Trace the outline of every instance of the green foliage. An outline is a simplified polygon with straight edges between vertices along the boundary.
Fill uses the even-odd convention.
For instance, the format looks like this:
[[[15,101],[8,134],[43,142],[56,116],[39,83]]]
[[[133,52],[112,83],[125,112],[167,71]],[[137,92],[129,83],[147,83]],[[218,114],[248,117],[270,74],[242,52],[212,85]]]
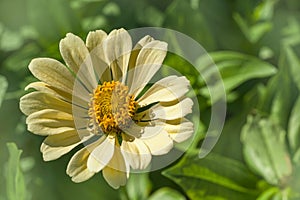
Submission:
[[[162,188],[160,189],[151,195],[148,199],[149,200],[163,200],[161,199],[168,200],[185,200],[185,197],[181,194],[175,190],[174,189],[166,188]]]
[[[4,98],[8,85],[7,80],[4,76],[0,76],[0,108],[2,103],[2,102]]]
[[[285,141],[286,132],[282,130],[280,126],[267,119],[262,119],[258,116],[255,117],[249,116],[247,122],[243,128],[241,135],[241,139],[243,143],[243,148],[244,156],[245,160],[249,167],[259,175],[263,177],[268,182],[273,185],[281,186],[281,185],[285,184],[292,172],[292,165],[291,160],[288,153]]]
[[[213,87],[215,88],[222,88],[223,83],[227,94],[229,93],[234,89],[239,86],[243,83],[251,79],[258,78],[262,78],[274,75],[277,71],[275,67],[268,63],[260,60],[252,56],[246,55],[240,53],[234,52],[226,52],[228,51],[222,52],[215,52],[210,54],[214,62],[218,68],[218,70],[222,78],[221,81],[217,80]],[[210,71],[209,68],[211,63],[201,59],[198,61],[198,65],[205,69],[209,69],[205,73],[209,80],[214,80],[215,73],[212,67]],[[209,98],[210,94],[207,88],[200,89],[200,93]],[[218,89],[211,89],[216,90]]]
[[[189,155],[185,157],[176,165],[164,171],[164,175],[170,178],[180,185],[186,192],[188,196],[192,199],[252,199],[258,194],[257,187],[258,181],[259,179],[248,170],[242,163],[216,154],[211,153],[206,158],[202,159],[198,158],[198,155]]]

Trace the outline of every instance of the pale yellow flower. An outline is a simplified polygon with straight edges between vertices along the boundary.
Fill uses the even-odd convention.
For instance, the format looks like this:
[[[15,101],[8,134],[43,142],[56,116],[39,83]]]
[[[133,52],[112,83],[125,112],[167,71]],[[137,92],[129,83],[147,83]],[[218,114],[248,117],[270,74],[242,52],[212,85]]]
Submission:
[[[85,43],[78,37],[70,33],[60,41],[60,52],[67,66],[56,60],[49,58],[38,58],[31,61],[29,68],[33,75],[41,81],[29,84],[26,88],[36,90],[21,97],[20,108],[27,117],[28,130],[38,135],[47,136],[40,147],[44,160],[48,161],[56,159],[67,153],[80,144],[84,144],[83,148],[72,157],[67,167],[67,173],[74,182],[81,182],[88,179],[101,170],[104,178],[114,189],[126,184],[130,169],[145,169],[150,163],[152,155],[162,155],[168,153],[172,148],[174,142],[183,142],[193,134],[193,124],[184,117],[192,111],[193,101],[185,96],[189,88],[189,81],[183,76],[169,76],[156,82],[145,92],[144,88],[160,68],[167,53],[167,44],[147,36],[143,37],[132,49],[132,41],[128,32],[123,29],[111,31],[108,35],[103,31],[99,30],[89,33]]]

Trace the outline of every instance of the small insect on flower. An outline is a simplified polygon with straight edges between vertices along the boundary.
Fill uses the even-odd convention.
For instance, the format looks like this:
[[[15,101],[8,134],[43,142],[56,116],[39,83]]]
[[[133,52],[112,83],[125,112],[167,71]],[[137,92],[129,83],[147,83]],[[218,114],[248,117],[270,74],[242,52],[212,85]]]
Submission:
[[[155,39],[149,36],[142,37],[132,49],[132,40],[128,32],[124,29],[112,30],[108,35],[104,31],[98,30],[89,33],[85,43],[78,37],[69,33],[60,42],[60,52],[66,65],[56,60],[49,58],[41,58],[33,59],[29,65],[30,72],[40,81],[29,84],[26,89],[35,89],[21,98],[20,103],[20,109],[27,117],[28,130],[38,135],[47,136],[40,147],[45,161],[54,160],[69,152],[77,146],[83,144],[83,148],[73,155],[67,167],[66,173],[76,182],[85,181],[101,170],[104,178],[110,186],[116,189],[126,184],[130,169],[142,170],[148,167],[153,155],[160,155],[167,154],[173,147],[173,143],[180,143],[190,138],[194,131],[193,124],[185,116],[192,112],[193,101],[185,96],[190,86],[189,81],[183,76],[179,77],[174,75],[163,78],[151,85],[149,83],[153,76],[160,68],[167,53],[167,43]]]

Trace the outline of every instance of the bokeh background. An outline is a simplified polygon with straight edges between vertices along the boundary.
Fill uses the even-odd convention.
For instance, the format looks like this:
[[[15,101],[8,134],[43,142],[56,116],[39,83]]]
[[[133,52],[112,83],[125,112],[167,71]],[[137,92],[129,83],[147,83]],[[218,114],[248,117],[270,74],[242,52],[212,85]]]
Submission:
[[[243,200],[279,200],[300,200],[300,102],[299,98],[300,80],[300,1],[294,0],[117,0],[0,0],[0,164],[0,200],[43,199],[47,200],[60,199],[78,200],[83,199],[139,199],[162,200],[166,199]],[[76,184],[72,182],[65,172],[68,161],[77,149],[55,161],[43,162],[39,147],[44,138],[26,131],[25,116],[19,111],[19,98],[25,94],[24,87],[34,80],[27,67],[31,59],[38,57],[50,57],[62,61],[58,46],[60,40],[70,31],[84,39],[89,31],[99,29],[109,32],[113,29],[122,27],[129,29],[148,26],[163,27],[179,31],[189,36],[201,44],[211,56],[217,65],[223,78],[227,96],[227,113],[224,130],[212,153],[200,160],[197,156],[210,119],[210,108],[215,102],[211,102],[204,82],[189,63],[175,55],[169,54],[164,62],[188,77],[196,91],[201,111],[200,125],[189,151],[172,165],[160,170],[146,174],[133,175],[126,187],[120,190],[114,190],[107,185],[100,173],[84,183]],[[199,68],[206,64],[199,62]]]

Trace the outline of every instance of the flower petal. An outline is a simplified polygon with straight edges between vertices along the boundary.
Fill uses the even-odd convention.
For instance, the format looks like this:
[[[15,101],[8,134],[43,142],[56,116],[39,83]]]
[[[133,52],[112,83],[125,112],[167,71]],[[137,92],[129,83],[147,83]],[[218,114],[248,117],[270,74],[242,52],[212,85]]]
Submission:
[[[170,138],[175,141],[175,142],[180,143],[188,139],[192,136],[194,132],[194,128],[193,123],[188,120],[184,118],[175,120],[170,121],[162,122],[157,126],[162,126],[164,130],[168,132]]]
[[[28,130],[36,134],[43,135],[48,135],[59,134],[63,132],[70,131],[74,130],[75,125],[74,124],[73,118],[71,114],[51,109],[44,109],[46,110],[41,110],[37,112],[33,113],[27,117],[26,122],[28,125]]]
[[[56,60],[48,58],[36,58],[31,61],[29,65],[29,68],[33,75],[40,80],[55,88],[68,93],[72,94],[73,85],[74,81],[74,77],[68,69],[63,64]]]
[[[126,173],[127,171],[125,162],[123,156],[120,151],[119,147],[117,147],[115,146],[114,154],[107,166],[104,168],[102,173],[104,178],[110,186],[114,188],[114,189],[118,189],[120,186],[124,186],[125,185],[127,181],[127,177]]]
[[[65,38],[61,40],[59,46],[61,54],[68,67],[76,74],[79,71],[80,67],[85,60],[87,56],[89,53],[87,48],[82,40],[77,36],[71,33],[68,33]]]
[[[87,166],[87,161],[90,155],[90,152],[98,145],[97,142],[95,142],[78,151],[79,152],[75,153],[69,162],[67,168],[66,172],[71,178],[72,176],[72,181],[77,182],[82,182],[88,179],[94,175],[95,173],[90,171]]]
[[[132,80],[132,84],[129,93],[133,94],[134,96],[138,96],[138,95],[153,76],[159,69],[160,68],[165,57],[167,52],[167,43],[156,40],[154,40],[143,47],[139,53],[136,61],[136,65],[134,69],[134,75]]]
[[[59,90],[43,82],[35,82],[31,83],[25,87],[25,90],[34,89],[38,91],[43,93],[47,93],[59,99],[67,101],[68,103],[72,103],[72,94],[70,93],[64,92],[66,91]]]
[[[113,80],[118,81],[123,77],[122,82],[124,83],[127,72],[127,71],[130,55],[132,48],[132,41],[130,36],[126,30],[122,28],[120,29],[116,29],[110,32],[108,36],[103,42],[104,51],[106,56],[106,61],[111,67],[113,78]]]
[[[90,55],[93,66],[94,69],[97,77],[97,80],[100,80],[102,84],[105,81],[111,81],[111,72],[109,68],[109,63],[106,62],[106,58],[104,46],[104,42],[107,37],[107,35],[104,31],[100,30],[96,30],[98,31],[93,31],[89,32],[89,33],[86,40],[86,45],[90,51]]]
[[[86,44],[86,45],[90,52],[91,51],[96,48],[96,47],[102,43],[102,42],[107,36],[106,32],[105,32],[101,30],[95,30],[97,31],[92,31],[87,35]]]
[[[89,92],[92,92],[93,88],[97,87],[97,83],[94,70],[93,71],[92,62],[89,53],[89,52],[83,41],[77,36],[71,33],[68,33],[65,38],[61,40],[59,45],[61,54],[68,67],[76,74],[76,77],[80,79],[80,80]]]
[[[40,150],[43,154],[43,159],[46,161],[54,160],[58,158],[72,150],[75,147],[82,142],[76,130],[70,130],[72,131],[67,131],[60,134],[52,135],[48,136],[43,142],[41,146]]]
[[[35,112],[37,112],[44,109],[52,109],[72,114],[72,105],[69,103],[59,99],[49,94],[36,91],[25,95],[20,99],[20,108],[22,112],[26,115],[29,115]]]
[[[128,67],[128,76],[126,81],[129,88],[131,87],[134,73],[134,69],[136,65],[136,63],[137,57],[141,49],[147,44],[154,40],[153,38],[148,35],[139,40],[133,49],[130,56]]]
[[[128,142],[124,140],[122,141],[121,150],[126,162],[134,169],[145,169],[149,164],[151,160],[151,154],[147,146],[140,140],[136,138],[134,141],[130,142]]]
[[[150,108],[149,111],[143,111],[146,112],[150,112],[151,114],[145,116],[142,120],[160,119],[167,120],[172,120],[176,119],[181,118],[192,112],[193,101],[189,98],[185,98],[176,104],[172,105],[168,105],[168,103],[164,104],[165,103],[159,103]]]
[[[181,98],[184,94],[188,92],[189,82],[184,76],[180,77],[174,76],[169,76],[167,77],[162,79],[157,82],[148,90],[146,92],[142,97],[138,99],[138,103],[142,105],[148,105],[155,102],[167,102],[177,100]]]
[[[171,138],[169,137],[167,132],[163,130],[158,133],[159,134],[151,134],[155,136],[149,137],[143,137],[143,135],[140,139],[146,144],[150,151],[152,155],[163,155],[167,153],[171,150],[173,146],[173,142]]]
[[[88,159],[87,165],[89,170],[93,172],[98,172],[104,168],[109,162],[114,154],[115,138],[109,136],[105,138],[103,142],[96,147],[91,153],[91,154]]]

